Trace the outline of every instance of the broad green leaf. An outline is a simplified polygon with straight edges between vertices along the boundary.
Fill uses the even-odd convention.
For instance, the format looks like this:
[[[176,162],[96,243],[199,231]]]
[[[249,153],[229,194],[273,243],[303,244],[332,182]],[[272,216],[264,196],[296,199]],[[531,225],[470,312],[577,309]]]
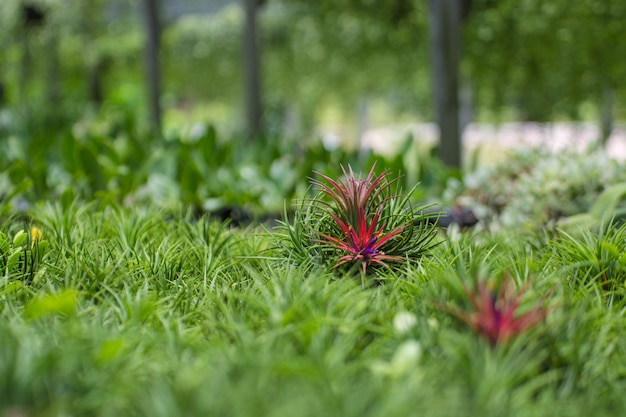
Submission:
[[[17,265],[22,254],[22,250],[19,248],[15,248],[9,257],[7,263],[7,269],[8,271],[12,271]]]
[[[0,232],[0,252],[3,256],[9,252],[10,248],[10,244],[8,239],[7,239],[5,234]]]
[[[574,230],[582,228],[591,228],[599,226],[605,220],[609,220],[617,214],[616,210],[619,204],[623,199],[626,194],[626,183],[619,183],[606,188],[599,196],[588,212],[570,216],[558,222],[559,227],[569,230]]]
[[[619,183],[606,188],[600,195],[589,211],[596,219],[601,220],[608,216],[612,217],[617,207],[619,202],[623,199],[626,194],[626,183]]]
[[[20,281],[12,281],[8,283],[2,289],[2,293],[6,295],[11,295],[17,293],[23,286],[22,282]]]
[[[50,315],[58,315],[66,317],[74,314],[76,310],[79,291],[69,289],[56,294],[47,294],[40,298],[34,300],[29,304],[27,306],[25,312],[26,317],[34,319]]]
[[[602,249],[609,253],[612,257],[618,257],[619,255],[619,249],[616,245],[611,242],[606,241],[602,241],[601,244]]]
[[[22,246],[27,239],[28,235],[24,230],[20,230],[14,237],[13,239],[13,243],[14,247]]]
[[[100,363],[107,362],[116,357],[119,353],[124,345],[124,340],[120,339],[110,339],[103,342],[98,354],[95,360]]]

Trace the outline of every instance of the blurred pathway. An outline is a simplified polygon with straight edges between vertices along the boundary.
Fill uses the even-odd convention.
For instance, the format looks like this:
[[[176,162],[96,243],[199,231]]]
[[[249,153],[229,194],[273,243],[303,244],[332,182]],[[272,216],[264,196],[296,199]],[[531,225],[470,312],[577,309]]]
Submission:
[[[463,140],[466,154],[472,154],[477,148],[481,148],[481,161],[488,162],[493,162],[510,150],[526,147],[534,147],[543,146],[555,152],[570,150],[584,151],[600,137],[600,131],[597,125],[590,123],[553,123],[549,124],[529,123],[506,123],[498,125],[470,124],[465,130]],[[435,145],[437,128],[434,124],[406,124],[368,130],[364,134],[361,141],[361,147],[385,155],[389,155],[398,151],[408,134],[412,134],[418,143],[430,146]],[[615,128],[607,143],[606,150],[609,156],[622,161],[626,161],[626,126],[621,125]]]

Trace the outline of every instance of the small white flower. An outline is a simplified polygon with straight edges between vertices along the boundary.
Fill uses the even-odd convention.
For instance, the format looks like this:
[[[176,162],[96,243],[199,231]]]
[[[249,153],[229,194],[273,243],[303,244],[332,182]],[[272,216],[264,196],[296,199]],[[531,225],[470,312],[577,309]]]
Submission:
[[[422,354],[422,348],[420,344],[417,340],[408,340],[400,345],[397,349],[391,361],[391,370],[397,375],[401,375],[417,365]]]
[[[437,319],[432,317],[427,319],[427,323],[429,327],[430,328],[434,330],[438,329],[439,325],[439,323]]]
[[[394,329],[400,334],[405,334],[409,332],[417,323],[417,319],[415,315],[409,312],[401,311],[396,314],[393,320]]]
[[[398,346],[390,361],[381,360],[373,362],[370,366],[372,371],[380,375],[396,378],[406,375],[410,372],[414,371],[422,355],[422,348],[420,344],[417,340],[408,340]]]

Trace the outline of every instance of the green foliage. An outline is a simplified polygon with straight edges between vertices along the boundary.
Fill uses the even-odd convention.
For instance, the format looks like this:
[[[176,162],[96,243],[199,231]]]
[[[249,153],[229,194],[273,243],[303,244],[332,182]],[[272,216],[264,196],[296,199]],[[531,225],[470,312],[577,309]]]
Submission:
[[[164,138],[153,138],[138,121],[144,113],[139,60],[142,37],[130,2],[32,0],[50,13],[44,24],[26,33],[20,25],[21,0],[0,1],[0,65],[10,107],[0,113],[0,415],[142,416],[209,415],[335,416],[611,416],[623,414],[626,367],[624,307],[625,227],[617,222],[574,232],[551,229],[556,220],[583,212],[621,214],[625,169],[601,153],[549,155],[540,151],[519,155],[505,165],[464,177],[463,194],[491,230],[436,232],[417,200],[431,191],[412,188],[418,180],[437,186],[446,173],[427,155],[407,153],[390,160],[325,149],[320,142],[288,142],[271,137],[245,145],[236,135],[217,134],[212,125],[165,129]],[[359,2],[350,0],[313,2],[269,1],[261,14],[268,99],[279,112],[293,101],[308,120],[328,98],[350,108],[360,95],[388,95],[392,106],[425,109],[424,101],[409,96],[426,90],[425,5],[413,1]],[[615,22],[623,7],[615,2],[583,1],[578,4],[552,0],[538,8],[533,2],[476,2],[467,22],[468,56],[465,68],[477,87],[478,103],[511,104],[532,118],[568,111],[602,89],[619,90],[622,69],[609,60],[622,30]],[[219,110],[239,102],[239,12],[234,5],[213,16],[187,18],[172,24],[164,33],[165,104],[185,112],[189,101],[208,100]],[[341,239],[340,209],[306,181],[313,171],[340,179],[342,165],[365,171],[376,161],[378,169],[393,175],[408,168],[407,179],[383,181],[364,218],[386,241],[370,248],[407,261],[396,268],[376,268],[376,285],[362,287],[356,279],[337,279],[341,248],[320,241],[321,234]],[[495,276],[509,275],[517,287],[526,289],[529,303],[514,304],[519,318],[535,311],[531,300],[550,299],[550,308],[541,324],[494,347],[438,307],[439,303],[468,306],[464,288],[485,269]],[[237,204],[258,215],[284,208],[283,231],[233,228],[199,212]],[[84,76],[99,69],[104,93],[100,108],[92,113]],[[582,12],[596,22],[593,38],[571,17]],[[563,38],[563,49],[551,38],[545,32]],[[304,198],[293,212],[290,199]]]
[[[424,9],[410,2],[379,8],[368,7],[365,11],[354,3],[313,5],[303,2],[271,1],[260,8],[259,19],[263,68],[264,100],[268,107],[267,124],[281,124],[287,107],[296,108],[308,132],[321,114],[320,101],[333,102],[344,110],[353,108],[363,94],[386,98],[395,107],[403,110],[420,108],[422,113],[428,112],[424,95],[407,92],[427,92],[427,74],[425,42],[414,43],[414,32],[423,32],[426,26]],[[21,0],[7,0],[3,2],[0,35],[6,52],[0,59],[7,101],[13,113],[24,118],[23,128],[32,129],[39,125],[54,128],[76,120],[93,109],[117,107],[132,111],[134,119],[143,120],[146,113],[142,55],[144,30],[139,8],[124,0],[94,0],[87,6],[81,1],[35,0],[29,2],[44,13],[44,19],[38,27],[30,28],[22,27]],[[207,105],[212,109],[208,119],[228,131],[240,132],[238,109],[241,103],[242,87],[241,33],[244,20],[240,5],[234,3],[209,13],[195,13],[172,19],[163,18],[162,57],[164,95],[162,101],[165,109],[184,114]]]
[[[492,167],[483,167],[463,177],[463,184],[457,192],[464,203],[472,207],[481,220],[493,228],[510,228],[525,225],[532,227],[548,225],[552,226],[560,219],[589,211],[600,199],[602,192],[612,186],[626,181],[626,172],[622,163],[612,159],[602,150],[591,150],[585,154],[574,151],[561,151],[557,154],[541,149],[519,151],[502,162]],[[607,202],[612,202],[614,211],[619,209],[618,198],[610,197]]]
[[[624,45],[617,40],[625,36],[624,27],[619,24],[626,12],[625,4],[619,0],[586,0],[573,3],[567,0],[551,0],[542,2],[539,6],[531,1],[506,0],[495,3],[489,0],[473,1],[464,34],[464,49],[467,74],[477,91],[476,98],[481,108],[501,116],[509,109],[514,108],[523,120],[545,121],[560,117],[577,119],[591,116],[585,113],[585,106],[592,104],[595,110],[601,108],[604,94],[609,91],[622,95],[620,79],[622,70],[615,60],[615,56],[623,53]]]
[[[13,292],[17,290],[23,285],[33,281],[35,278],[43,258],[47,251],[49,245],[48,241],[43,239],[42,233],[37,227],[33,227],[28,231],[21,229],[16,232],[12,238],[5,233],[0,231],[0,269],[2,276],[0,279],[0,291]]]
[[[39,135],[25,136],[23,141],[16,136],[0,143],[0,149],[3,153],[0,162],[8,168],[0,174],[3,190],[0,194],[0,213],[7,211],[19,200],[34,201],[44,198],[58,199],[64,196],[86,199],[98,198],[131,204],[150,204],[176,211],[180,205],[191,206],[203,211],[212,211],[230,205],[238,205],[256,214],[279,213],[285,200],[306,192],[306,176],[314,169],[327,169],[328,165],[358,158],[354,155],[340,149],[328,152],[320,142],[305,144],[268,138],[241,146],[237,137],[228,140],[219,136],[211,125],[198,124],[188,131],[173,132],[165,140],[151,137],[132,121],[132,117],[122,111],[102,112],[98,117],[85,117],[69,128],[60,129],[53,135]]]
[[[597,294],[600,299],[610,304],[623,302],[626,291],[626,252],[624,245],[626,238],[626,225],[607,222],[601,225],[598,231],[592,231],[588,228],[580,229],[578,234],[572,235],[560,230],[554,244],[555,255],[567,265],[571,272],[569,279],[570,284],[576,288],[588,288]]]
[[[288,98],[306,109],[320,100],[331,100],[344,108],[353,109],[359,99],[364,95],[382,96],[399,107],[407,107],[427,114],[430,110],[422,98],[428,90],[427,79],[429,67],[421,64],[427,60],[426,24],[426,7],[415,2],[402,0],[383,4],[343,1],[326,1],[313,3],[305,1],[269,2],[261,17],[266,40],[266,60],[268,84],[272,86],[274,94],[282,99]],[[414,92],[408,99],[406,91]]]
[[[308,133],[329,104],[348,114],[363,97],[380,98],[399,115],[409,113],[428,119],[432,112],[429,102],[428,5],[422,1],[398,0],[383,4],[350,0],[318,2],[275,0],[265,2],[259,13],[265,101],[269,108],[268,124],[281,124],[286,108],[296,108]],[[472,1],[463,20],[464,77],[471,86],[479,115],[488,117],[518,115],[523,119],[546,120],[556,117],[579,119],[601,108],[607,95],[615,97],[616,107],[624,94],[619,81],[624,78],[623,68],[614,62],[622,47],[624,6],[620,0],[546,1],[538,8],[530,1]],[[4,0],[0,10],[0,36],[5,52],[0,58],[7,103],[15,119],[24,118],[23,129],[54,128],[70,123],[94,108],[120,107],[131,110],[136,120],[146,115],[142,66],[143,28],[139,9],[127,0],[94,0],[87,6],[82,1],[30,0],[45,13],[45,18],[37,27],[23,28],[21,0]],[[229,131],[240,131],[238,111],[242,95],[241,29],[244,21],[240,6],[234,3],[211,13],[193,13],[174,20],[164,19],[162,49],[164,109],[184,114],[209,106],[209,121]]]
[[[242,138],[219,135],[212,125],[198,123],[188,129],[172,130],[163,138],[155,138],[141,127],[126,110],[109,108],[96,115],[85,116],[72,124],[51,132],[22,132],[0,142],[0,163],[7,168],[0,175],[0,215],[15,206],[43,199],[99,199],[126,204],[148,204],[171,210],[191,206],[199,212],[213,212],[225,207],[239,206],[256,217],[279,214],[285,202],[306,194],[308,186],[306,178],[314,170],[335,174],[339,172],[339,164],[351,163],[356,168],[376,163],[382,168],[400,172],[405,162],[401,159],[389,159],[342,149],[327,150],[320,140],[300,141],[269,137],[241,145]],[[411,161],[410,177],[403,179],[405,188],[410,188],[422,177],[433,183],[427,167],[435,164],[427,154],[419,156],[419,161]],[[413,199],[423,198],[416,194]]]
[[[242,94],[240,78],[242,65],[240,55],[241,34],[243,23],[243,15],[238,4],[233,4],[214,14],[190,15],[181,18],[168,27],[164,33],[163,45],[168,54],[164,69],[166,80],[181,100],[196,100],[217,99],[234,104]],[[207,82],[207,80],[220,80],[220,82]]]
[[[626,183],[618,183],[608,187],[598,196],[596,200],[591,206],[587,212],[582,213],[564,218],[563,220],[559,222],[558,226],[566,230],[571,230],[582,227],[595,227],[599,226],[605,221],[618,219],[623,217],[625,213],[622,203],[626,194]]]

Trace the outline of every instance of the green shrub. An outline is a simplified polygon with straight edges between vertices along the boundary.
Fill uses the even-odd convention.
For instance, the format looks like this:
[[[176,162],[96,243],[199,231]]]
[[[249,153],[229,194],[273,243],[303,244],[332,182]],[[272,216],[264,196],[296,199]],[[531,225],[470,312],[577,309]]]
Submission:
[[[496,166],[481,168],[464,176],[462,184],[453,184],[447,192],[452,193],[456,192],[460,195],[459,200],[473,208],[477,216],[492,229],[511,228],[527,225],[534,227],[552,225],[561,218],[588,211],[601,193],[610,185],[626,181],[626,170],[623,164],[610,158],[604,151],[598,150],[580,153],[575,151],[561,151],[556,154],[543,149],[534,149],[517,152]]]

